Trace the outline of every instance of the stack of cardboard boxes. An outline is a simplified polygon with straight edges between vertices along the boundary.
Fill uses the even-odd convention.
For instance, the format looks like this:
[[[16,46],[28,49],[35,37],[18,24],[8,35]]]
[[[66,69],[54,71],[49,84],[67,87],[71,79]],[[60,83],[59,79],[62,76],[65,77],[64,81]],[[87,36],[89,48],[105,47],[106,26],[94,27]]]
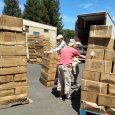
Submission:
[[[18,104],[22,104],[26,102],[27,102],[28,93],[27,76],[27,61],[26,56],[25,39],[26,41],[25,36],[22,32],[23,23],[22,19],[14,17],[2,15],[0,17],[0,108],[2,108],[13,105]]]
[[[29,62],[34,63],[38,62],[37,61],[37,57],[35,49],[35,42],[36,36],[32,35],[28,35],[27,39],[28,37],[28,43],[29,57]]]
[[[115,89],[114,91],[115,85],[115,57],[114,44],[114,40],[112,37],[112,26],[98,26],[94,25],[96,26],[91,26],[90,31],[90,36],[88,42],[88,47],[86,57],[85,67],[84,68],[82,81],[81,86],[81,108],[84,109],[102,113],[106,114],[107,110],[106,111],[106,107],[115,108]]]
[[[49,54],[45,53],[44,53],[42,61],[41,75],[40,80],[45,86],[50,87],[54,86],[55,78],[56,73],[57,65],[58,54],[56,53]]]
[[[50,50],[51,46],[50,47],[50,43],[48,39],[43,36],[45,35],[28,35],[28,41],[29,55],[29,61],[32,63],[42,64],[42,58],[44,51],[46,51]]]

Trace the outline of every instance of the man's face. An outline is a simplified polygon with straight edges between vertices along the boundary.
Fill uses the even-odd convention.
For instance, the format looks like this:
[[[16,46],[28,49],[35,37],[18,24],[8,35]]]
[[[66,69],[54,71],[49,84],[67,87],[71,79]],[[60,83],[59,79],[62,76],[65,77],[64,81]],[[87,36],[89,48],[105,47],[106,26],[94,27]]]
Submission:
[[[57,41],[59,44],[62,40],[63,39],[57,39]]]
[[[76,45],[76,48],[80,47],[78,46],[80,45]]]

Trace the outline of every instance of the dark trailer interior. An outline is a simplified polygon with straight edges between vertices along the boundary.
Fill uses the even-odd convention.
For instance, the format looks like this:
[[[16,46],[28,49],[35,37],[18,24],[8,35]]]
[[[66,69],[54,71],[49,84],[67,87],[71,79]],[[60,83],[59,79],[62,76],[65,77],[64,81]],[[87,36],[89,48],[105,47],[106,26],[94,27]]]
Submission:
[[[80,40],[83,45],[87,45],[89,36],[90,26],[91,25],[106,25],[106,23],[107,17],[108,17],[106,12],[102,12],[100,13],[96,13],[88,14],[78,15],[78,20],[76,21],[75,30],[76,35],[79,40],[80,38]]]

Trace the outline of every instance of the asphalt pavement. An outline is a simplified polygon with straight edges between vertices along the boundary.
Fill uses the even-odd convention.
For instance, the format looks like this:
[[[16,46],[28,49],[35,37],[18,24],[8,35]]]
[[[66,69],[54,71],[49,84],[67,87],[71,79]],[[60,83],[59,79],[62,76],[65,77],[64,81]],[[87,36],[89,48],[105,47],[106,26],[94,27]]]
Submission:
[[[29,92],[29,97],[33,102],[29,104],[21,105],[16,106],[0,110],[0,115],[78,115],[79,111],[80,101],[80,88],[72,91],[72,99],[67,101],[63,101],[58,98],[58,94],[56,90],[56,86],[52,88],[48,88],[41,84],[39,80],[40,76],[40,70],[41,66],[40,65],[32,64],[28,64],[28,72],[27,77],[28,75]],[[78,82],[79,84],[81,80],[83,64],[80,64],[80,73],[78,78]]]

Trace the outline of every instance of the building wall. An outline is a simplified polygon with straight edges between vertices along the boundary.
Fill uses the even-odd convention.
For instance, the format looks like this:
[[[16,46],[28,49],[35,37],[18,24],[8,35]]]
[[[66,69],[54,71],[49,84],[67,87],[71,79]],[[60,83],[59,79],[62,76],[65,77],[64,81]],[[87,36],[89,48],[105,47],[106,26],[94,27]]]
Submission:
[[[43,24],[31,21],[27,20],[24,19],[23,22],[23,28],[27,33],[29,35],[37,35],[41,34],[45,36],[45,37],[49,39],[52,47],[53,49],[56,45],[56,41],[57,31],[57,27],[55,27]]]

